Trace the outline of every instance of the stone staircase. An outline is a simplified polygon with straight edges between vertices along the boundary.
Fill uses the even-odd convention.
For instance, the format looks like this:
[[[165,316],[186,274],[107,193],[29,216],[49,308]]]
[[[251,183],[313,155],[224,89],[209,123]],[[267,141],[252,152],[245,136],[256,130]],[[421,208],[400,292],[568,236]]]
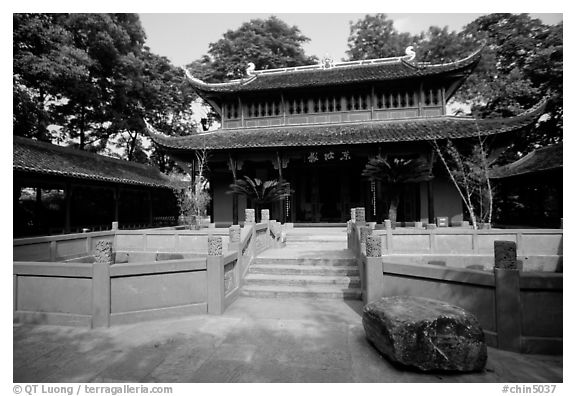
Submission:
[[[360,283],[358,267],[350,251],[346,249],[346,228],[295,228],[288,231],[286,238],[286,247],[279,249],[270,249],[258,256],[252,264],[246,277],[241,291],[242,295],[256,297],[294,297],[356,299],[361,299]]]

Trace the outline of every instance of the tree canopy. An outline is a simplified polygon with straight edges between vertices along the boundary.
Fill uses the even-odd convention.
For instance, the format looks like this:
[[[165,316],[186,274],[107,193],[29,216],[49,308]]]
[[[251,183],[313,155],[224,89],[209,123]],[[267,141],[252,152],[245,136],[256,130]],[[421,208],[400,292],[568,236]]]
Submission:
[[[151,118],[158,126],[169,125],[174,134],[190,131],[190,103],[197,97],[186,81],[183,71],[174,67],[167,59],[152,53],[144,45],[145,33],[136,14],[14,14],[13,45],[13,108],[14,134],[73,145],[85,150],[100,151],[112,148],[120,149],[124,158],[148,163],[149,156],[142,140],[144,128],[143,117]]]
[[[267,19],[253,19],[243,24],[237,30],[228,30],[221,39],[209,45],[208,54],[193,62],[187,66],[195,76],[210,82],[218,82],[246,76],[246,67],[251,61],[259,69],[269,69],[305,65],[318,62],[316,58],[305,55],[302,45],[309,41],[308,37],[304,36],[296,26],[290,26],[274,15]]]
[[[348,40],[348,45],[349,49],[347,53],[349,60],[359,60],[380,58],[393,57],[404,55],[405,48],[412,44],[413,38],[409,33],[399,33],[393,25],[393,21],[384,14],[377,14],[375,15],[367,15],[362,19],[350,24],[350,34]]]
[[[471,102],[473,114],[482,117],[502,116],[507,117],[521,113],[535,104],[544,97],[549,97],[545,116],[524,138],[514,143],[513,150],[524,154],[538,147],[561,141],[563,129],[563,43],[562,38],[563,24],[548,26],[526,14],[491,14],[480,17],[465,27],[461,35],[465,37],[475,37],[477,41],[484,40],[486,46],[482,63],[459,92],[457,99]]]

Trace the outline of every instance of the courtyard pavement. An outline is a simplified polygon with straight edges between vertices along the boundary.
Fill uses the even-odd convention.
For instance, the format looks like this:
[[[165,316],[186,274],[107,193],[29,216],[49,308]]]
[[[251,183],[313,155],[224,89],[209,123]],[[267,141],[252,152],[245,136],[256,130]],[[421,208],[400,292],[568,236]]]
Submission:
[[[96,330],[44,325],[13,325],[13,379],[14,383],[31,382],[166,382],[174,383],[225,382],[429,382],[442,383],[465,382],[563,382],[562,356],[523,355],[489,348],[487,368],[481,373],[463,374],[431,374],[408,371],[395,367],[380,355],[366,340],[361,322],[361,301],[353,301],[287,298],[283,299],[261,299],[241,297],[221,316],[199,315],[167,320],[159,320]]]

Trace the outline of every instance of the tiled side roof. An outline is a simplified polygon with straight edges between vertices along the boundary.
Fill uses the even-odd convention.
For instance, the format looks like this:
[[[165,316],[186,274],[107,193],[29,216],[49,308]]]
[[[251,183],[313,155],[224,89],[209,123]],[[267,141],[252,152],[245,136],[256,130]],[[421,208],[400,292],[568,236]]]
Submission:
[[[138,185],[158,187],[171,187],[174,183],[156,168],[132,162],[120,160],[91,153],[72,148],[64,147],[20,137],[13,136],[13,170],[41,174],[54,175],[73,178],[88,179],[123,184]]]
[[[447,116],[413,119],[362,122],[360,123],[323,124],[271,127],[228,129],[182,137],[171,137],[158,133],[148,126],[148,132],[155,143],[167,149],[180,149],[185,150],[206,148],[212,150],[277,147],[301,147],[331,145],[342,145],[393,142],[419,141],[450,138],[456,139],[476,136],[478,132],[483,136],[496,134],[519,129],[536,121],[543,112],[546,102],[542,101],[537,106],[518,116],[505,119],[482,119],[478,120],[471,118]]]
[[[520,159],[510,164],[491,169],[490,178],[498,179],[538,172],[548,170],[562,168],[563,166],[563,143],[553,145],[534,150]]]
[[[320,69],[257,74],[247,78],[233,82],[210,84],[194,78],[189,79],[193,86],[202,96],[212,94],[246,92],[322,86],[331,86],[344,84],[395,80],[428,76],[461,71],[473,68],[479,61],[481,54],[481,49],[464,59],[454,62],[442,64],[410,63],[403,59],[382,63],[366,64]]]

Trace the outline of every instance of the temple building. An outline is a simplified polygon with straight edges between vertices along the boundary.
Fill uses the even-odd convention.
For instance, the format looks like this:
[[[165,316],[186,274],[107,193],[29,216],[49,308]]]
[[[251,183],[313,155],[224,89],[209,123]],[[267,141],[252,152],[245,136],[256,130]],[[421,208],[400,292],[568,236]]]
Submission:
[[[381,221],[386,218],[389,198],[385,185],[363,178],[361,174],[369,159],[379,154],[401,155],[425,158],[429,163],[435,178],[429,181],[405,184],[402,189],[397,220],[431,222],[438,217],[447,217],[451,223],[464,219],[463,203],[448,176],[434,158],[433,140],[488,138],[491,143],[506,145],[516,136],[514,132],[533,124],[543,112],[544,102],[520,115],[504,119],[476,119],[469,117],[447,115],[446,104],[473,71],[482,56],[479,50],[464,58],[451,63],[435,64],[415,62],[413,55],[391,58],[344,62],[323,61],[317,65],[277,69],[257,70],[250,64],[244,78],[223,83],[207,83],[187,75],[196,92],[221,116],[221,129],[182,137],[169,137],[149,127],[149,133],[154,142],[181,164],[190,164],[194,173],[194,159],[198,151],[205,151],[209,158],[209,175],[212,198],[212,221],[219,225],[238,223],[238,214],[251,205],[245,198],[227,194],[231,182],[245,175],[263,180],[281,179],[289,182],[293,192],[290,198],[271,206],[271,217],[285,222],[302,223],[343,223],[349,219],[351,207],[365,207],[368,221]]]

